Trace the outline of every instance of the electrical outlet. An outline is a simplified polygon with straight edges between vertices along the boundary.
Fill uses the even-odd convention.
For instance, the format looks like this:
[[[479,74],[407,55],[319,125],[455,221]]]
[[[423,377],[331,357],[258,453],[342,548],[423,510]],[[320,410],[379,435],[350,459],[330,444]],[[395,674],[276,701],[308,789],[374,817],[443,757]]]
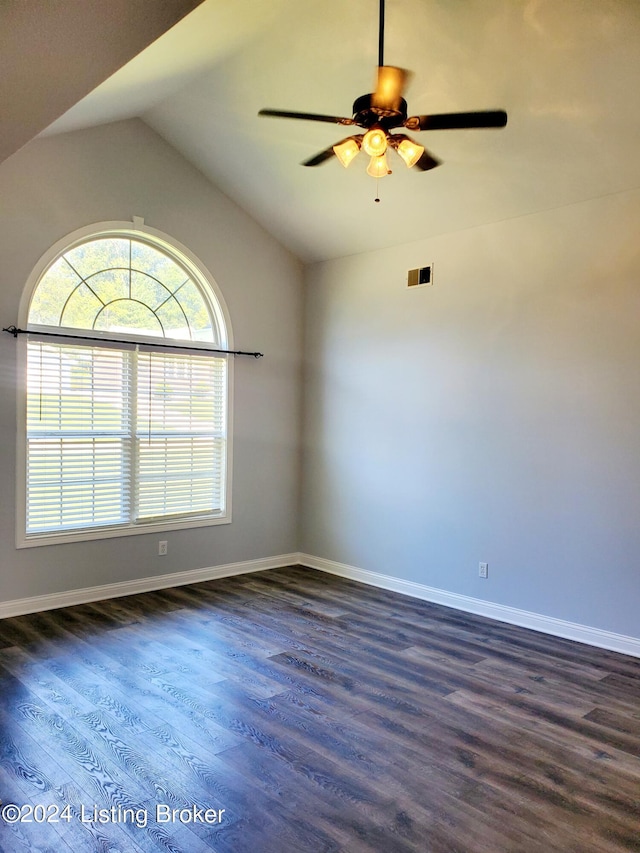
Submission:
[[[167,541],[165,540],[161,540],[158,544],[158,555],[162,556],[167,555],[168,545]]]
[[[488,578],[488,563],[486,562],[480,562],[479,565],[479,577],[484,579]]]

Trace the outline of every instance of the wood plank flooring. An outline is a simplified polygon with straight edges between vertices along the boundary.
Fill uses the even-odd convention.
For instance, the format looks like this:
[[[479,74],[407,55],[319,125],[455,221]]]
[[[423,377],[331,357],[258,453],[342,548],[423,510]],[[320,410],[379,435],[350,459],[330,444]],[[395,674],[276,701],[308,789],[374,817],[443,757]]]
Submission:
[[[330,853],[614,853],[640,850],[640,660],[531,632],[298,567],[293,567],[0,621],[0,852],[209,853]]]

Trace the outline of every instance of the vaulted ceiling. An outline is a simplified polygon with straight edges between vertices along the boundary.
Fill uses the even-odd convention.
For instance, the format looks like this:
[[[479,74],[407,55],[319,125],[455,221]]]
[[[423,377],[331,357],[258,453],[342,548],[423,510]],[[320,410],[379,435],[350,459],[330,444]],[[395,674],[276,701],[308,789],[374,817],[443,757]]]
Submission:
[[[319,167],[303,168],[300,162],[349,134],[338,125],[258,117],[259,108],[268,107],[350,116],[353,99],[372,90],[377,59],[378,0],[207,0],[71,109],[46,132],[56,133],[138,115],[301,259],[311,261],[360,252],[552,208],[640,186],[640,4],[635,0],[387,0],[385,62],[414,72],[406,94],[410,114],[505,108],[510,118],[505,130],[435,131],[415,135],[443,164],[425,173],[408,170],[397,157],[391,164],[394,173],[379,182],[380,204],[374,203],[377,182],[365,174],[366,160],[362,155],[346,170],[334,159]]]

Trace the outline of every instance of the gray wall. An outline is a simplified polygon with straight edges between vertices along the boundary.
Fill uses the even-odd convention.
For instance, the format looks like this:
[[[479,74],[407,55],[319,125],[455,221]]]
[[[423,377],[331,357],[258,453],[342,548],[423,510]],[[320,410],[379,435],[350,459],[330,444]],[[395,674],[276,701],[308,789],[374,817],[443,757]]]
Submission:
[[[407,245],[314,265],[307,273],[304,457],[301,550],[312,555],[485,600],[636,637],[640,636],[640,245],[640,192],[634,191]],[[407,291],[406,270],[435,263],[434,287]],[[478,579],[478,561],[489,561],[489,580]]]
[[[15,549],[16,342],[7,334],[0,335],[0,599],[2,601],[289,553],[297,549],[297,513],[299,494],[300,369],[302,338],[302,265],[142,122],[134,120],[32,142],[0,166],[0,319],[2,327],[17,322],[19,301],[27,278],[42,254],[59,239],[88,223],[144,217],[147,226],[163,231],[188,247],[214,275],[229,308],[237,348],[264,351],[265,359],[236,359],[233,524],[171,532],[167,557],[157,557],[157,535],[137,535],[100,541],[21,549]]]

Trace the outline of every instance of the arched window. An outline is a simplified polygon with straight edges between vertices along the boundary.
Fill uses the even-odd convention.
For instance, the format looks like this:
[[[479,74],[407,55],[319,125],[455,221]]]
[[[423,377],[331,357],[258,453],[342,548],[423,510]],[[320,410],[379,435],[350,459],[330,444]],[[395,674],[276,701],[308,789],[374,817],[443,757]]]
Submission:
[[[159,233],[129,227],[93,230],[55,247],[40,263],[28,287],[26,366],[24,532],[23,545],[102,537],[230,521],[228,464],[230,363],[227,355],[210,351],[229,347],[229,331],[223,303],[210,276],[194,257]]]

